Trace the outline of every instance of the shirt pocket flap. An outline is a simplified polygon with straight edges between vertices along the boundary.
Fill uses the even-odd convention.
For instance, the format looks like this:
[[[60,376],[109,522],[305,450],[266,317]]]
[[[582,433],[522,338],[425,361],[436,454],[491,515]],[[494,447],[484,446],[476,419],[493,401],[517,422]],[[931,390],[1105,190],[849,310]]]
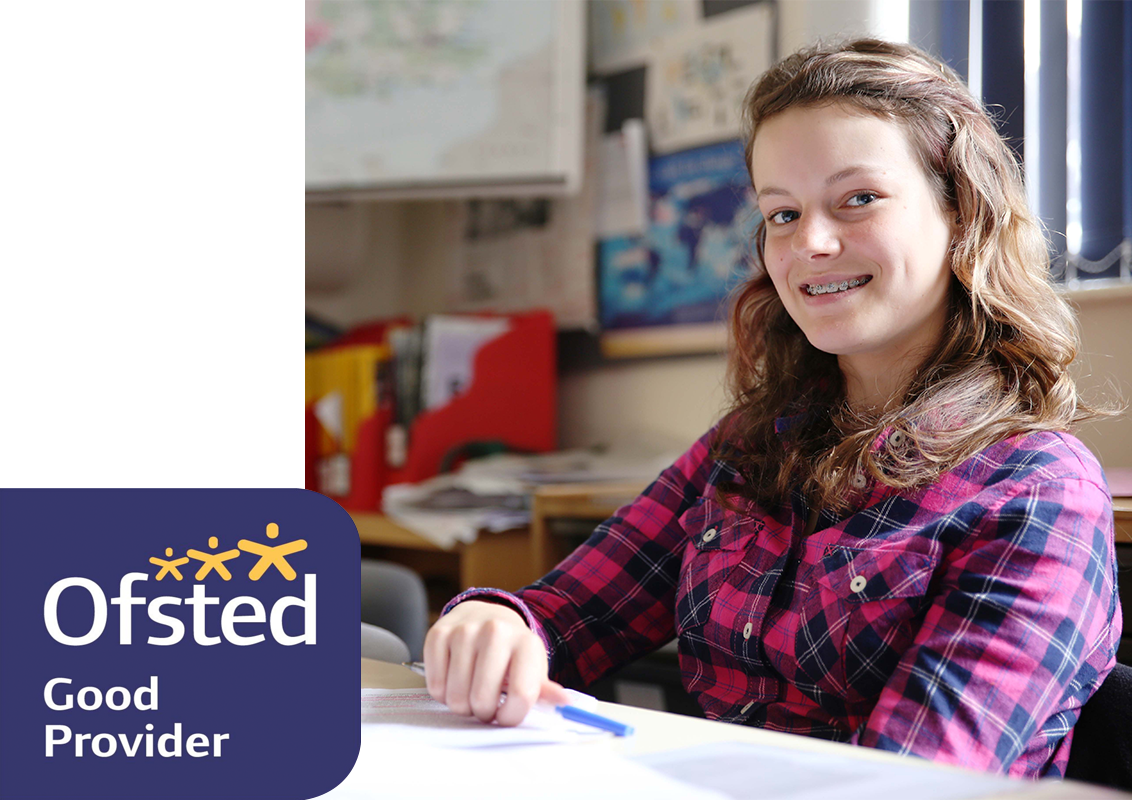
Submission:
[[[933,560],[925,554],[893,550],[865,551],[846,548],[839,548],[822,558],[825,574],[816,582],[846,601],[858,603],[900,598],[918,597],[926,594],[933,570]]]
[[[700,502],[685,512],[680,518],[680,524],[697,550],[704,551],[725,551],[742,549],[746,547],[751,536],[761,527],[761,523],[751,516],[725,508],[711,498],[701,498]]]

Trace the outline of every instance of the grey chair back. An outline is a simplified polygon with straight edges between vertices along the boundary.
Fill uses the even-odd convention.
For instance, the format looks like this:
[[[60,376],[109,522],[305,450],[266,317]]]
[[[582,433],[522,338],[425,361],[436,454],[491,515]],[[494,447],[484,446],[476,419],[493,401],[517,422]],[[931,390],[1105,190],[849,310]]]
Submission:
[[[397,636],[384,628],[361,622],[361,657],[392,663],[401,663],[410,659],[409,647]]]
[[[361,559],[361,620],[386,629],[397,635],[409,647],[411,658],[419,660],[422,656],[423,644],[428,625],[428,601],[425,584],[418,573],[401,565],[385,561]]]

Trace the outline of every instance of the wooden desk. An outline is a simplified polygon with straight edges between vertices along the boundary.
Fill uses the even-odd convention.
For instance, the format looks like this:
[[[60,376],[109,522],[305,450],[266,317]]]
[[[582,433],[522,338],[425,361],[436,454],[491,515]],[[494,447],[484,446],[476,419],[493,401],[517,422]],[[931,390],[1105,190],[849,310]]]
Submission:
[[[381,554],[427,575],[445,562],[456,564],[457,579],[461,590],[474,586],[487,586],[509,590],[519,589],[547,573],[566,553],[555,547],[547,528],[547,520],[556,517],[593,520],[595,524],[608,517],[622,505],[634,499],[648,485],[643,482],[626,483],[568,484],[544,486],[537,490],[532,499],[532,527],[497,533],[482,533],[470,544],[459,544],[448,551],[379,513],[351,512],[362,544],[382,548]]]
[[[533,566],[529,533],[526,528],[496,533],[483,533],[471,544],[460,543],[449,551],[399,525],[383,515],[375,513],[352,512],[351,516],[358,530],[361,544],[383,548],[382,555],[427,575],[454,565],[460,590],[475,586],[489,586],[513,591],[528,584],[544,574]]]
[[[851,757],[857,760],[916,766],[923,769],[925,780],[953,768],[914,758],[907,758],[874,749],[830,742],[803,736],[766,731],[752,727],[712,721],[609,703],[598,702],[597,712],[634,726],[636,731],[633,736],[580,746],[608,746],[625,757],[667,751],[692,745],[717,742],[740,742],[814,753],[824,753],[840,758]],[[1073,781],[1042,781],[1011,785],[1023,787],[1023,791],[997,795],[1004,798],[1031,798],[1049,800],[1054,798],[1112,800],[1125,794]],[[361,688],[424,688],[424,679],[399,665],[361,659]],[[580,745],[560,745],[566,749]]]

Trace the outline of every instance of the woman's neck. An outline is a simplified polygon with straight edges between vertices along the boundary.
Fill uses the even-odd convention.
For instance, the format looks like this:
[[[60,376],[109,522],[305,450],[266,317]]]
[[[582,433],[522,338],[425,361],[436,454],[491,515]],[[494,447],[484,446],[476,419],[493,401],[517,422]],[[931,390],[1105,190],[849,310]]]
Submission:
[[[882,350],[838,355],[838,364],[844,378],[846,397],[850,407],[861,412],[882,413],[902,403],[910,383],[921,366],[931,358],[943,336],[945,318],[941,317],[937,324],[926,326],[911,339]]]
[[[869,363],[859,358],[843,356],[838,359],[844,379],[846,398],[850,407],[860,412],[882,413],[900,402],[916,366],[909,358],[896,362]]]

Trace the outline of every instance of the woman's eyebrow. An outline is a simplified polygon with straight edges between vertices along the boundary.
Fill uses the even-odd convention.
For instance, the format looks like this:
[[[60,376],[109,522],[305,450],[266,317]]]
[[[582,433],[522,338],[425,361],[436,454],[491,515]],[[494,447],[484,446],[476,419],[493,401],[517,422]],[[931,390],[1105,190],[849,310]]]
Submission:
[[[850,166],[828,177],[825,182],[827,187],[839,182],[844,179],[862,174],[879,173],[884,171],[876,167],[862,164]]]
[[[831,186],[847,178],[862,174],[876,173],[882,171],[875,167],[862,164],[852,165],[833,174],[825,180],[825,186]],[[771,196],[790,196],[790,192],[783,188],[775,186],[768,186],[756,191],[756,200]]]
[[[789,192],[782,188],[773,186],[768,186],[761,190],[756,190],[756,200],[758,200],[768,196],[789,196]]]

